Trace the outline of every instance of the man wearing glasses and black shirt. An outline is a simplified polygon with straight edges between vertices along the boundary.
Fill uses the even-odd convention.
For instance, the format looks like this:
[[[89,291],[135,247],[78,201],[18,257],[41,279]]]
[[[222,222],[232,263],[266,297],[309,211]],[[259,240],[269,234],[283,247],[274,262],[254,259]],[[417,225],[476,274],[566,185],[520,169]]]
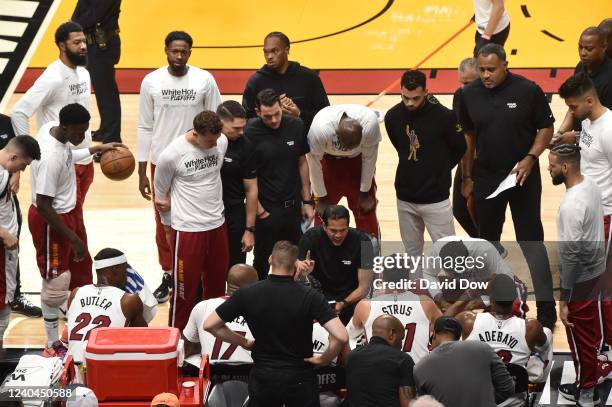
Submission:
[[[544,234],[541,218],[541,195],[542,189],[538,157],[549,145],[552,137],[554,118],[543,91],[537,84],[508,71],[505,50],[498,44],[488,44],[479,50],[478,59],[480,78],[463,87],[459,103],[458,116],[467,137],[468,147],[462,163],[463,176],[462,185],[462,195],[467,199],[473,196],[478,222],[479,237],[499,245],[505,218],[506,207],[510,204],[516,236],[528,264],[536,295],[538,320],[552,331],[556,320],[556,312],[552,289],[552,279],[546,249],[543,244]],[[491,199],[486,199],[511,172],[516,174],[516,185]]]

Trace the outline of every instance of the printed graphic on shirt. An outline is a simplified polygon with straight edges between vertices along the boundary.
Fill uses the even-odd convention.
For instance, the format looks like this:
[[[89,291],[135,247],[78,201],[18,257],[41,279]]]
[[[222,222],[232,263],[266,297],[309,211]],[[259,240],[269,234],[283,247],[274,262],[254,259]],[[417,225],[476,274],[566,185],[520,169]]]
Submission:
[[[418,161],[417,155],[417,151],[420,147],[420,145],[418,137],[415,131],[410,129],[410,125],[406,125],[406,133],[410,141],[410,152],[407,160],[411,160]]]
[[[219,163],[219,158],[217,154],[213,154],[205,157],[192,159],[184,162],[185,169],[186,171],[186,175],[193,175],[204,170],[211,168],[216,168]]]
[[[186,102],[195,101],[197,96],[197,91],[194,89],[161,89],[162,99],[163,102]]]
[[[582,129],[580,136],[580,141],[590,148],[593,141],[593,136],[584,129]]]
[[[88,82],[86,81],[82,81],[82,82],[69,85],[69,89],[71,96],[78,96],[84,94],[89,94],[89,89]]]

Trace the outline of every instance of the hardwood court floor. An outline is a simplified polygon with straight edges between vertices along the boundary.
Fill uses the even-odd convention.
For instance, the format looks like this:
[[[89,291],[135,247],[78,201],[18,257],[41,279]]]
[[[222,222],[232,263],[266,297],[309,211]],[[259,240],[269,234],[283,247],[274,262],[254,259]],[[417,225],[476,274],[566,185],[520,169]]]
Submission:
[[[138,178],[136,172],[127,180],[119,182],[107,180],[96,165],[96,175],[85,204],[85,221],[88,233],[90,253],[94,255],[103,247],[115,247],[125,252],[131,265],[142,274],[152,291],[159,285],[161,271],[158,264],[154,236],[154,224],[151,204],[143,199],[138,192]],[[378,212],[384,242],[400,242],[393,182],[397,163],[397,156],[381,123],[383,138],[380,148],[376,175],[379,203]],[[5,338],[5,345],[12,347],[39,347],[45,342],[43,319],[29,319],[14,315]],[[546,239],[554,241],[556,237],[555,218],[559,202],[564,192],[563,186],[553,187],[547,171],[547,156],[545,153],[540,161],[543,187],[542,200],[542,217]],[[28,229],[26,216],[21,238],[21,263],[23,292],[40,292],[41,278],[36,267],[33,247]],[[122,95],[122,135],[125,143],[135,152],[138,109],[138,95]],[[510,253],[507,260],[518,275],[527,281],[528,272],[521,251],[514,245],[507,245]],[[29,173],[27,169],[22,178],[19,194],[22,209],[26,214],[31,201]],[[348,103],[366,104],[372,96],[330,96],[331,104]],[[399,101],[399,96],[385,96],[372,107],[383,113]],[[568,348],[563,327],[559,323],[555,335],[555,350],[565,352]],[[565,112],[564,103],[555,95],[551,104],[558,125]],[[515,239],[510,213],[508,211],[502,238],[505,242]],[[165,325],[167,318],[167,304],[158,307],[158,313],[153,325]],[[92,97],[92,130],[97,128],[98,120],[95,99]],[[558,276],[556,269],[555,252],[553,248],[548,249],[554,276]],[[440,96],[440,100],[447,106],[451,106],[451,96]],[[9,103],[8,112],[21,95],[14,95]],[[240,100],[240,96],[226,94],[223,98]],[[31,295],[32,302],[40,303],[38,295]],[[456,224],[457,234],[463,234],[462,228]],[[535,304],[532,304],[531,316],[535,316]],[[554,277],[555,286],[558,286],[558,277]]]

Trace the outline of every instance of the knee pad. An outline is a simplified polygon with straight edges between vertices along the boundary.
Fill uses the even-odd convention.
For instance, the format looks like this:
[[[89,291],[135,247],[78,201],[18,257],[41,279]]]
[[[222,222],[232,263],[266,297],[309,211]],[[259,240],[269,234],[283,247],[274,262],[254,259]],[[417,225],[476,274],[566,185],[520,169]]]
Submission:
[[[46,305],[49,307],[57,308],[66,302],[70,293],[69,289],[70,281],[70,272],[65,272],[55,278],[50,280],[43,280],[43,284],[41,292],[41,302],[43,306]]]

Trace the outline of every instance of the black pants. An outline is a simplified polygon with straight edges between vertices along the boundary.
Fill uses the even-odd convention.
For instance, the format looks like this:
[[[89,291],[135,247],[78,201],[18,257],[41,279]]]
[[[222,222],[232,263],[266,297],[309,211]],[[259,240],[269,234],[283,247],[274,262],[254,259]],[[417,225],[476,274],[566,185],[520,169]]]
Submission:
[[[505,213],[508,203],[510,207],[517,240],[526,259],[535,291],[538,315],[538,319],[543,325],[552,329],[556,318],[552,286],[552,278],[546,248],[543,243],[544,235],[543,226],[541,220],[541,196],[542,188],[539,163],[535,162],[531,173],[523,186],[517,186],[505,191],[493,199],[478,198],[475,203],[478,221],[479,237],[495,243],[499,242],[505,220]]]
[[[242,245],[241,241],[244,234],[246,222],[246,208],[243,202],[236,205],[225,205],[225,217],[228,230],[228,236],[230,260],[229,267],[233,266],[233,265],[246,262],[246,253],[241,251]]]
[[[485,45],[489,43],[493,43],[501,45],[503,47],[508,38],[510,30],[510,23],[506,28],[498,33],[493,35],[489,41],[481,37],[481,34],[476,30],[475,36],[475,40],[474,57],[477,57],[478,51]]]
[[[297,245],[302,234],[301,227],[301,206],[298,204],[289,208],[266,208],[270,215],[265,219],[257,219],[256,224],[256,234],[254,260],[254,266],[258,273],[260,281],[268,277],[269,266],[268,259],[276,242],[282,240],[287,240]]]
[[[297,370],[274,368],[263,368],[255,365],[252,369],[249,380],[249,407],[320,407],[317,380],[313,369],[308,368]]]
[[[88,61],[87,68],[90,74],[101,119],[100,126],[98,132],[102,135],[104,143],[115,142],[121,142],[121,108],[118,88],[115,78],[115,66],[119,61],[121,44],[119,36],[117,35],[108,40],[107,48],[101,49],[96,45],[88,45]]]
[[[453,183],[453,189],[452,206],[453,214],[455,218],[470,237],[475,238],[479,237],[477,227],[472,220],[467,207],[467,200],[461,195],[462,171],[460,165],[458,165]]]

